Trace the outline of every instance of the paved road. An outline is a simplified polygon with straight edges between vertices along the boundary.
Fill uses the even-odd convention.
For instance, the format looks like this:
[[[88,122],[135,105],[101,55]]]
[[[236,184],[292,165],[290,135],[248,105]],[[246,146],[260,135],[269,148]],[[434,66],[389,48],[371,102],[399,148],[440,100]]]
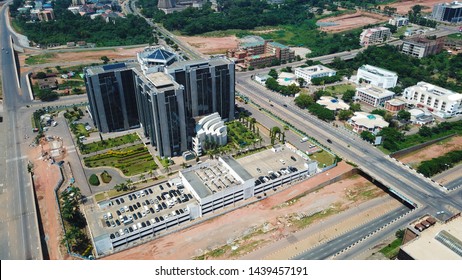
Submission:
[[[325,122],[321,121],[295,106],[290,98],[268,91],[250,79],[248,73],[237,73],[237,83],[236,89],[264,108],[273,112],[281,118],[286,120],[309,135],[318,139],[321,143],[334,151],[342,157],[358,164],[360,168],[388,187],[403,195],[421,208],[425,208],[429,214],[435,215],[439,211],[444,210],[445,214],[437,217],[444,220],[462,208],[461,196],[457,194],[445,193],[429,180],[420,176],[385,156],[378,150],[355,135],[345,130],[340,130]],[[330,252],[343,249],[340,243],[333,242],[338,246]],[[373,239],[365,241],[364,246],[370,246]],[[415,218],[421,211],[416,211],[411,216]],[[386,233],[378,233],[378,237],[385,237]],[[333,143],[328,143],[326,139],[331,139]],[[392,226],[394,230],[399,229]],[[391,216],[387,218],[392,220]],[[299,258],[308,258],[303,256]]]
[[[24,103],[30,101],[28,95],[23,93],[17,86],[16,70],[14,66],[13,53],[9,43],[9,33],[6,26],[5,7],[2,7],[1,14],[0,30],[2,51],[1,52],[1,60],[2,82],[4,98],[4,120],[0,127],[1,160],[0,165],[0,184],[1,188],[0,201],[3,209],[0,213],[0,259],[42,259],[40,241],[33,191],[27,170],[27,160],[23,153],[23,135],[22,130],[25,119],[18,111]],[[30,115],[27,122],[30,123]]]
[[[354,244],[374,231],[390,221],[399,217],[403,215],[410,210],[407,207],[403,206],[374,220],[370,222],[363,226],[354,229],[338,237],[312,249],[297,256],[292,259],[299,260],[313,260],[326,259],[338,252],[338,248],[348,248],[352,244]]]

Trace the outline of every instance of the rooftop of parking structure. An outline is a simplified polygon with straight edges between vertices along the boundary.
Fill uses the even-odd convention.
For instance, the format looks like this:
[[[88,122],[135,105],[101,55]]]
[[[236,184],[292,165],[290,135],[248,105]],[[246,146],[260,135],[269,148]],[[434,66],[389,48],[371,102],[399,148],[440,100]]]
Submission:
[[[161,196],[162,192],[168,192],[173,189],[177,189],[177,186],[168,187],[165,181],[154,185],[148,186],[142,189],[138,189],[132,192],[124,194],[116,198],[112,198],[108,206],[101,208],[95,204],[91,205],[85,209],[88,223],[92,231],[92,235],[96,237],[100,236],[109,235],[120,229],[123,229],[133,225],[133,223],[144,222],[156,217],[163,216],[181,208],[181,210],[191,203],[195,203],[194,199],[188,201],[183,203],[176,203],[172,208],[168,208],[159,212],[147,214],[129,224],[124,225],[122,221],[120,226],[111,227],[107,227],[103,216],[109,212],[112,214],[113,218],[107,220],[114,221],[119,218],[116,212],[118,210],[126,205],[127,207],[137,203],[138,201],[141,205],[141,209],[139,208],[136,210],[123,213],[121,215],[134,215],[138,212],[144,211],[144,208],[142,204],[145,200],[156,199],[156,196]],[[154,192],[151,194],[149,193],[143,197],[131,200],[129,200],[128,195],[130,194],[134,195],[142,190],[148,191],[146,189],[150,189]],[[124,203],[117,204],[115,200],[120,198],[124,199]],[[187,189],[183,189],[184,194],[189,193]],[[147,208],[155,208],[151,203]],[[160,185],[163,185],[164,190],[160,190]]]
[[[181,171],[182,176],[187,180],[201,198],[204,198],[212,194],[233,186],[237,186],[241,184],[241,181],[230,174],[230,170],[223,165],[219,160],[209,160],[206,162],[201,164],[197,167]],[[243,180],[247,180],[251,178],[250,174],[236,163],[237,162],[230,158],[225,161],[239,176],[242,173]]]
[[[293,166],[300,170],[307,168],[303,165],[306,161],[300,156],[286,147],[282,151],[278,152],[274,152],[271,150],[267,150],[238,159],[237,158],[237,162],[255,178],[257,178],[260,176],[268,175],[268,171],[277,171],[285,167],[289,166]],[[306,150],[311,144],[310,142],[306,142]],[[292,155],[297,161],[291,159]],[[285,163],[284,165],[280,160],[282,159]],[[260,172],[256,169],[259,168]]]

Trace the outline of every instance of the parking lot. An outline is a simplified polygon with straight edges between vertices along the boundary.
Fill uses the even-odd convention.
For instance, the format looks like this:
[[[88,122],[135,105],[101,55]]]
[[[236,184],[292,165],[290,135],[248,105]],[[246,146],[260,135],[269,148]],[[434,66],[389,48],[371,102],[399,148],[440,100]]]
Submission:
[[[304,165],[306,161],[301,157],[287,148],[285,146],[282,151],[274,152],[270,149],[251,155],[238,159],[236,160],[255,178],[262,176],[266,176],[270,173],[286,169],[290,166],[295,168],[299,170],[306,169]]]
[[[89,209],[86,209],[89,223],[94,237],[109,234],[111,239],[122,236],[163,221],[171,217],[189,212],[187,205],[193,202],[193,196],[181,185],[175,186],[168,182],[159,184],[139,190],[111,199],[109,205],[101,207],[94,205]]]

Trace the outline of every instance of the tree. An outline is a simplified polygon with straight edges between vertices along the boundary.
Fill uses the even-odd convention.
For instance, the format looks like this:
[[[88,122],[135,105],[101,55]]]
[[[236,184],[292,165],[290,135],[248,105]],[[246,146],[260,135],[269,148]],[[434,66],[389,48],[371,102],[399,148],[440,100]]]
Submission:
[[[43,72],[38,72],[35,77],[38,79],[43,79],[47,77],[47,74]]]
[[[91,174],[91,176],[89,178],[89,183],[94,186],[99,186],[100,184],[100,182],[98,176],[95,174]]]
[[[408,121],[410,120],[411,116],[410,112],[404,110],[400,110],[397,114],[397,116],[399,120]]]
[[[363,140],[364,138],[364,140],[369,142],[372,143],[374,142],[376,137],[375,136],[375,135],[370,132],[366,130],[364,131],[362,131],[360,135]]]
[[[265,83],[266,87],[271,90],[274,91],[278,91],[280,90],[280,86],[276,79],[272,78],[268,78]]]
[[[356,93],[354,90],[348,90],[344,92],[342,96],[342,100],[347,103],[351,102]]]
[[[375,109],[371,111],[371,114],[374,114],[379,115],[383,117],[385,117],[385,116],[387,112],[386,110],[380,109]]]
[[[306,83],[305,79],[301,77],[300,77],[298,78],[297,79],[298,84],[299,82],[299,87],[304,87]]]
[[[350,110],[353,110],[351,111],[356,112],[361,111],[361,107],[360,103],[350,103]]]
[[[102,60],[104,64],[106,64],[111,60],[106,56],[102,56],[100,59]]]
[[[51,90],[52,89],[41,89],[38,94],[38,97],[43,101],[53,101],[59,98],[59,96],[56,92]]]
[[[279,78],[278,77],[278,74],[276,70],[274,69],[270,69],[269,73],[267,74],[270,76],[275,79]]]
[[[338,116],[339,120],[347,120],[353,115],[353,111],[349,110],[342,110],[338,112]]]
[[[305,94],[301,94],[294,99],[296,105],[301,108],[306,108],[311,105],[314,104],[314,100],[313,99],[310,95]]]
[[[419,129],[418,133],[420,136],[425,137],[430,137],[432,134],[432,129],[427,126],[423,126]]]
[[[401,229],[397,231],[396,230],[395,237],[401,239],[405,236],[404,235],[405,231],[403,229]]]
[[[415,5],[411,8],[414,15],[416,15],[421,13],[422,7],[421,5]]]

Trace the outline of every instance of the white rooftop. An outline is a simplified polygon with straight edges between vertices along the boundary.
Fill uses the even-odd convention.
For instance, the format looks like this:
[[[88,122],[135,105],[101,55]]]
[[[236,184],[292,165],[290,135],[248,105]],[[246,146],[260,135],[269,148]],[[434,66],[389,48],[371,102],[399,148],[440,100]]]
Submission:
[[[336,72],[336,71],[325,66],[321,65],[312,65],[314,66],[306,67],[299,67],[294,70],[298,71],[303,72],[307,74],[316,74],[325,73]]]
[[[371,84],[367,84],[366,86],[359,87],[358,86],[356,90],[359,91],[366,93],[377,98],[381,98],[386,97],[392,95],[394,95],[394,92],[388,90]]]
[[[438,223],[424,230],[419,237],[400,247],[415,260],[462,260],[462,217],[458,217],[444,224]]]
[[[389,125],[389,123],[384,120],[382,116],[374,114],[372,114],[364,112],[355,112],[353,117],[350,120],[356,124],[362,126],[366,127],[370,129],[374,129],[375,127],[379,127],[381,128],[390,126]]]
[[[416,90],[424,91],[430,93],[440,96],[444,96],[445,97],[450,101],[455,101],[462,100],[462,94],[455,92],[451,90],[440,87],[426,82],[420,81],[422,82],[418,82],[415,86],[411,86],[410,88],[414,88]]]
[[[393,77],[397,76],[397,73],[392,71],[387,70],[382,68],[366,64],[367,65],[362,65],[358,70],[360,69],[376,75],[387,77]]]
[[[317,103],[325,107],[330,110],[334,111],[339,110],[347,110],[351,107],[343,101],[343,100],[328,96],[323,96],[315,103]]]

